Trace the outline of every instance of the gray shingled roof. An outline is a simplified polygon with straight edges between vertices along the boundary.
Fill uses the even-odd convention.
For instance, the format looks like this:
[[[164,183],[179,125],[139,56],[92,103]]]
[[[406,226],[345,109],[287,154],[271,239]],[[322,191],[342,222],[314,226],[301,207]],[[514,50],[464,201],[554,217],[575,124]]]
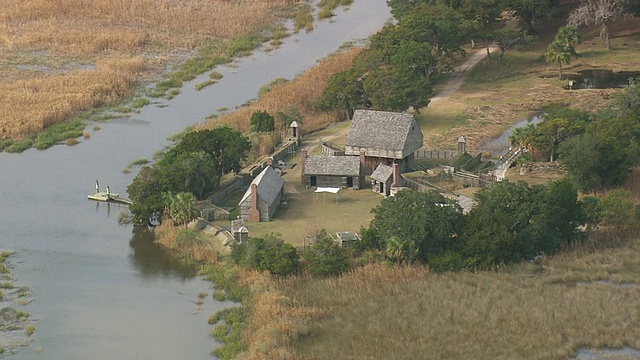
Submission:
[[[280,195],[280,192],[284,185],[284,181],[271,166],[267,166],[252,182],[251,184],[257,184],[257,193],[260,198],[268,204],[271,206]],[[243,203],[251,194],[251,185],[241,199],[240,203]]]
[[[308,156],[305,161],[304,172],[310,175],[323,175],[346,176],[360,176],[360,159],[356,156]]]
[[[382,163],[381,162],[371,175],[371,179],[381,182],[386,182],[393,174],[393,168],[389,166]]]
[[[346,146],[363,147],[398,151],[399,150],[404,150],[410,153],[421,147],[423,141],[422,134],[412,114],[369,110],[356,110],[353,117],[346,142]],[[411,149],[405,148],[408,143]]]

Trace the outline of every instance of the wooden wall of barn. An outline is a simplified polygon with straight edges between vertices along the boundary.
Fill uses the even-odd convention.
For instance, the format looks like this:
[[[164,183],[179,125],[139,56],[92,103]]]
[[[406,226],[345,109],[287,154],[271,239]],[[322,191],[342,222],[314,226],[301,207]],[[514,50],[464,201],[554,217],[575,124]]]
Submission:
[[[307,174],[305,176],[305,185],[307,188],[312,187],[324,187],[343,188],[347,188],[360,189],[363,180],[362,177],[356,176],[347,177],[347,176],[314,175],[313,175]],[[351,183],[349,183],[349,178],[351,178]],[[315,178],[315,184],[313,179],[311,178]]]

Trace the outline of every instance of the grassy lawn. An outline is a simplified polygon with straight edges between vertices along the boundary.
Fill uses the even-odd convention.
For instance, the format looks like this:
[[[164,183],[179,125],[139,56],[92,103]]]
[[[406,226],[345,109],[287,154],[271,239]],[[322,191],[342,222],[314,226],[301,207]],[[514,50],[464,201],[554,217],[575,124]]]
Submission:
[[[251,237],[261,237],[269,233],[279,233],[285,241],[297,247],[302,247],[304,244],[303,237],[308,234],[314,234],[323,229],[329,232],[346,231],[359,232],[361,226],[367,226],[373,217],[371,210],[380,203],[383,197],[371,191],[370,186],[360,190],[341,189],[337,195],[326,193],[314,193],[314,189],[305,189],[300,182],[300,168],[297,164],[299,157],[292,157],[286,161],[290,164],[296,164],[293,168],[286,171],[284,175],[286,204],[282,204],[277,210],[273,220],[269,222],[251,223],[247,225]],[[218,225],[229,226],[226,222]]]

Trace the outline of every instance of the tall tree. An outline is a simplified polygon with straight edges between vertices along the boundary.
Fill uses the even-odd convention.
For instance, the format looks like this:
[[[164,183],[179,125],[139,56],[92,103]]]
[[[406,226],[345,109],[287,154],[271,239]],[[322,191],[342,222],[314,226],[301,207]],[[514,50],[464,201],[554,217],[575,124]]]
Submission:
[[[245,159],[250,147],[250,142],[239,132],[234,130],[229,127],[219,127],[211,130],[204,130],[187,133],[182,140],[175,148],[178,153],[191,152],[203,152],[209,155],[216,165],[218,171],[216,185],[217,186],[223,174],[228,173],[232,171],[236,173],[240,170],[242,161]]]
[[[575,52],[572,47],[568,46],[564,43],[560,41],[556,40],[551,43],[548,47],[544,55],[546,62],[558,67],[558,78],[562,80],[562,68],[564,64],[569,64]]]
[[[578,29],[575,26],[567,25],[559,28],[558,32],[557,32],[555,40],[559,41],[567,46],[571,47],[573,53],[576,55],[578,54],[575,52],[575,45],[582,43],[582,37]]]
[[[526,23],[528,33],[533,33],[538,21],[548,19],[552,17],[555,11],[555,0],[510,0],[512,9],[516,11],[517,15]]]
[[[600,37],[607,49],[611,50],[610,36],[611,30],[611,25],[617,20],[625,15],[631,15],[626,12],[629,10],[628,4],[628,0],[582,0],[580,5],[570,13],[568,21],[569,24],[576,27],[587,26],[600,27]]]
[[[530,43],[534,40],[534,36],[528,35],[525,31],[518,29],[506,28],[498,30],[495,34],[495,38],[498,44],[500,51],[499,61],[502,62],[505,53],[510,50],[517,48],[519,46],[525,45]]]

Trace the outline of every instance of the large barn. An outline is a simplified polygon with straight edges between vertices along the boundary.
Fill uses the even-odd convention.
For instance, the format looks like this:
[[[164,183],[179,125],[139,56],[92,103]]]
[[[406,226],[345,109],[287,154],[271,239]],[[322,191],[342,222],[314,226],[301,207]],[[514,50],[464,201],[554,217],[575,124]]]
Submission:
[[[345,155],[359,156],[362,150],[365,156],[364,162],[361,164],[363,173],[370,174],[382,163],[389,166],[395,163],[400,165],[400,173],[410,171],[415,161],[414,152],[423,146],[423,134],[412,114],[369,110],[356,110],[351,123],[345,146]]]
[[[240,218],[250,222],[270,221],[275,211],[282,201],[284,194],[284,181],[278,173],[270,166],[266,166],[264,170],[254,179],[239,203]]]

